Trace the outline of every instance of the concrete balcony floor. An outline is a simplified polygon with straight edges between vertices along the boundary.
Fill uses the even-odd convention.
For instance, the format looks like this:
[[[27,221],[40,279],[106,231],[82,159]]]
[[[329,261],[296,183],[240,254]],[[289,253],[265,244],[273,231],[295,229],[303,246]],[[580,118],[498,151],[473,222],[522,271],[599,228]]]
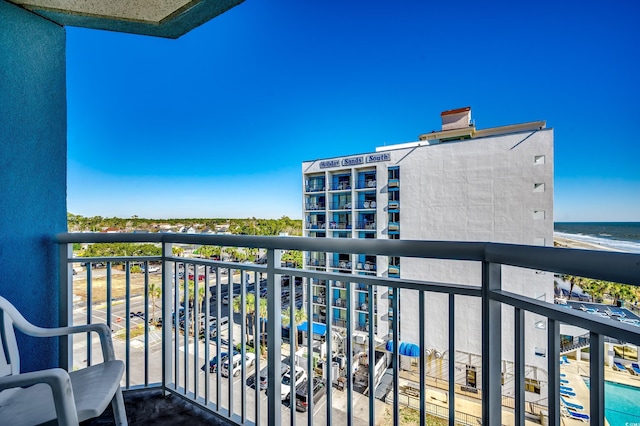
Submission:
[[[124,391],[124,397],[128,422],[130,426],[152,425],[159,426],[187,425],[191,426],[206,425],[227,425],[232,423],[226,423],[198,406],[174,395],[163,396],[160,389],[145,389],[141,390]],[[110,405],[100,417],[82,422],[82,426],[111,426],[115,423]]]

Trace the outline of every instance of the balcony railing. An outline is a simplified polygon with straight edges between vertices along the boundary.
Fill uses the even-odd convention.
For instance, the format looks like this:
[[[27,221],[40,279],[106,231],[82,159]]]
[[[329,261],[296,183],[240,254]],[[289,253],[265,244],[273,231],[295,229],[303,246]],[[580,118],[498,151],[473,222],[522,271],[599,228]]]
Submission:
[[[339,191],[350,190],[351,188],[351,183],[348,181],[344,181],[340,182],[334,182],[330,185],[329,190],[332,191]]]
[[[353,207],[351,201],[346,201],[344,202],[333,202],[329,204],[329,209],[332,210],[349,210]]]
[[[261,424],[278,425],[288,422],[351,424],[359,420],[373,425],[384,415],[375,401],[374,390],[387,396],[393,423],[400,424],[399,408],[405,399],[407,386],[401,378],[397,317],[398,297],[388,298],[393,321],[389,325],[391,345],[378,346],[377,329],[357,322],[352,289],[368,286],[368,312],[374,312],[374,289],[414,289],[418,307],[417,318],[412,318],[417,329],[419,353],[412,388],[427,389],[427,348],[425,341],[432,312],[425,304],[426,295],[441,294],[448,300],[449,341],[440,358],[456,353],[455,335],[461,327],[455,324],[455,313],[460,299],[479,299],[482,309],[477,320],[481,327],[477,395],[482,414],[481,424],[523,424],[530,414],[525,396],[525,312],[546,318],[546,381],[539,403],[546,404],[549,424],[560,424],[560,323],[576,326],[589,331],[591,387],[589,393],[589,413],[594,424],[604,424],[604,336],[640,346],[640,327],[506,291],[503,287],[503,269],[514,267],[640,285],[640,255],[621,253],[483,243],[365,240],[357,239],[342,240],[214,235],[142,234],[59,234],[56,241],[61,244],[60,302],[61,326],[83,323],[106,323],[114,332],[115,353],[127,363],[123,388],[157,388],[192,402],[231,424]],[[365,383],[370,392],[356,389],[350,368],[315,373],[312,356],[296,360],[295,350],[282,350],[282,309],[286,308],[294,318],[290,301],[297,292],[294,279],[282,280],[282,276],[301,277],[306,294],[313,294],[311,280],[325,280],[327,295],[331,294],[331,281],[345,282],[345,316],[335,317],[331,308],[317,318],[325,321],[326,353],[343,351],[347,367],[357,362],[352,344],[355,330],[364,330],[368,337],[364,345],[367,354],[377,354],[390,348],[392,378],[388,388],[379,387],[375,361],[362,364],[357,374],[366,373]],[[345,253],[469,262],[479,264],[479,285],[454,284],[357,275],[349,282],[347,274],[281,267],[280,253],[284,250]],[[291,365],[304,365],[307,374],[321,374],[329,384],[344,376],[345,392],[328,391],[319,410],[314,409],[314,398],[309,397],[307,413],[297,413],[281,401],[280,365],[284,354]],[[226,262],[177,256],[172,249],[179,245],[192,248],[201,245],[261,249],[267,252],[265,265]],[[139,256],[84,258],[73,257],[72,244],[100,242],[133,242],[158,244],[163,250],[160,256]],[[88,336],[78,340],[60,339],[61,359],[65,368],[96,362],[101,356],[94,341]],[[452,425],[461,412],[456,406],[461,386],[446,386],[446,410],[431,412],[424,391],[414,397],[422,425],[427,413],[446,417]],[[511,407],[503,413],[502,376],[502,341],[514,342]],[[224,376],[213,360],[236,347],[241,361],[236,378]],[[257,297],[254,306],[246,306],[247,297],[261,277],[267,278],[267,313],[264,317]],[[99,270],[88,268],[74,277],[71,266],[86,262],[106,264]],[[440,380],[461,384],[457,362]],[[267,399],[260,392],[259,371],[267,373]],[[514,335],[502,335],[502,323],[510,318],[514,324]],[[181,265],[204,278],[192,281],[180,274]],[[143,264],[146,272],[134,274],[129,266],[134,262]],[[306,353],[314,353],[315,339],[306,339]],[[313,297],[304,301],[305,312],[313,312]],[[252,351],[260,355],[267,349],[267,358],[246,356]],[[291,323],[291,336],[297,336],[296,329],[302,325]],[[161,264],[160,272],[152,272],[151,263]],[[364,413],[354,408],[356,404],[369,407]],[[505,316],[504,307],[509,307],[512,314]],[[344,323],[344,328],[336,329],[338,322]],[[222,303],[226,295],[230,305]]]
[[[329,222],[329,229],[332,230],[350,230],[351,228],[351,223],[347,222],[341,222],[331,221],[333,222]]]
[[[373,222],[362,221],[357,223],[357,227],[356,229],[360,230],[371,231],[375,231],[376,229],[376,224],[377,223]]]
[[[370,189],[375,190],[376,188],[376,180],[374,179],[359,179],[356,185],[356,189]]]
[[[352,266],[352,262],[347,260],[332,260],[334,261],[330,261],[330,266],[331,268],[344,269],[348,269],[350,270]]]
[[[305,192],[310,193],[317,192],[321,192],[325,190],[325,186],[323,182],[320,182],[315,184],[305,185]]]
[[[305,204],[305,210],[308,211],[312,211],[323,210],[326,208],[325,207],[324,203],[318,203],[310,202]]]
[[[307,223],[307,229],[312,230],[325,230],[325,223],[321,222],[316,222],[318,223]]]
[[[364,201],[358,201],[356,204],[355,208],[361,210],[366,210],[368,209],[375,210],[377,206],[377,202],[374,200],[366,200]]]

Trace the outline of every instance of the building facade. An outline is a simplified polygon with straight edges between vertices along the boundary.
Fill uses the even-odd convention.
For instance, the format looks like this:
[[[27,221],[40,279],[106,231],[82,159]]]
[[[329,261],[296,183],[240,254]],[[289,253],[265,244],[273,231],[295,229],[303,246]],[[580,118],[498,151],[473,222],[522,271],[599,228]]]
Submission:
[[[471,122],[470,107],[442,112],[442,130],[420,135],[416,142],[380,147],[375,152],[309,161],[302,163],[304,236],[311,238],[378,238],[391,239],[492,242],[553,246],[553,131],[542,121],[477,130]],[[480,285],[481,265],[473,263],[332,253],[305,252],[305,268],[456,284]],[[392,330],[391,299],[397,295],[399,304],[399,335],[402,342],[418,343],[418,298],[408,289],[395,296],[387,287],[375,289],[374,313],[367,312],[368,295],[366,286],[356,285],[351,296],[354,328],[366,332],[371,325],[379,339],[388,340]],[[479,300],[456,300],[456,363],[476,365],[475,355],[481,353],[481,306]],[[448,358],[448,303],[445,295],[429,293],[426,297],[427,314],[425,338],[429,360]],[[502,273],[504,289],[553,303],[553,275],[543,272],[504,267]],[[319,281],[312,292],[314,311],[308,316],[319,322],[325,322],[327,309],[332,309],[331,318],[335,326],[346,326],[346,290],[343,283],[335,281],[330,295],[326,295],[326,283]],[[527,318],[527,363],[537,377],[546,364],[546,323],[532,316]],[[504,342],[503,354],[505,373],[513,356],[512,342]],[[503,330],[508,333],[513,315],[505,312]]]

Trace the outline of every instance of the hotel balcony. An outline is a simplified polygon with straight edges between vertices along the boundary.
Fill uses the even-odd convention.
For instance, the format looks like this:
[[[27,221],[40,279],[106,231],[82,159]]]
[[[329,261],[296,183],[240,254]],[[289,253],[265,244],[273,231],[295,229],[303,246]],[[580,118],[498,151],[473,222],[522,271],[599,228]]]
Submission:
[[[240,1],[144,2],[134,3],[175,3],[178,8],[162,14],[162,23],[144,16],[109,17],[96,10],[83,15],[75,11],[46,8],[42,16],[9,2],[0,1],[4,19],[1,32],[3,64],[10,64],[0,88],[4,104],[0,137],[0,158],[5,159],[0,174],[6,200],[0,210],[0,290],[34,324],[50,327],[105,323],[112,331],[115,355],[126,363],[122,384],[130,424],[223,424],[227,425],[380,424],[389,412],[389,423],[401,424],[400,409],[408,405],[417,409],[420,425],[433,415],[450,424],[523,425],[531,419],[558,426],[566,409],[561,405],[560,324],[577,327],[589,333],[589,365],[582,373],[591,380],[582,404],[587,406],[592,424],[605,425],[605,339],[640,345],[640,327],[508,291],[504,273],[514,267],[640,286],[640,255],[477,242],[392,241],[377,239],[345,239],[178,234],[110,234],[60,233],[67,229],[68,121],[67,111],[66,24],[175,38],[202,24]],[[345,309],[319,308],[317,319],[325,324],[325,353],[343,352],[348,369],[316,371],[312,355],[300,360],[282,338],[283,307],[295,318],[294,306],[285,295],[296,295],[294,278],[283,284],[285,276],[300,278],[306,294],[312,294],[312,279],[346,282]],[[477,284],[439,282],[425,272],[423,281],[325,271],[326,259],[306,259],[308,271],[281,266],[282,250],[438,260],[477,267]],[[23,372],[58,367],[71,371],[102,361],[98,339],[90,334],[39,340],[18,336]],[[344,392],[330,387],[317,403],[309,397],[307,411],[299,414],[280,398],[282,357],[331,383],[344,376]],[[470,389],[464,365],[455,358],[457,337],[471,324],[455,324],[455,313],[469,298],[482,305],[473,325],[480,327],[477,378]],[[416,368],[409,379],[400,359],[402,346],[398,332],[399,303],[405,289],[413,293],[418,307],[414,319],[418,332]],[[178,245],[257,248],[266,253],[266,264],[246,264],[176,256],[172,249]],[[531,315],[543,318],[548,342],[541,358],[546,364],[543,385],[532,383],[527,371],[526,320]],[[74,258],[73,245],[97,243],[150,243],[162,248],[158,256]],[[369,316],[375,310],[373,292],[393,289],[380,311],[388,309],[394,322],[365,323],[355,319],[354,294],[362,295],[360,285],[367,286]],[[305,210],[325,210],[327,181],[311,175],[305,185]],[[238,377],[223,377],[220,370],[207,368],[211,359],[235,347],[242,355]],[[436,307],[424,303],[433,294],[444,298],[446,330],[430,330]],[[245,304],[251,286],[264,277],[267,283],[266,314],[257,298],[255,307]],[[329,206],[333,209],[351,210],[350,181],[330,195],[346,202]],[[511,344],[515,355],[508,363],[510,380],[503,385],[502,342]],[[436,333],[450,337],[446,346],[433,352],[424,339]],[[380,387],[376,360],[388,357],[390,380]],[[389,171],[388,191],[399,190],[399,170]],[[300,344],[307,354],[314,354],[317,341],[310,338]],[[268,379],[266,396],[256,384],[263,368]],[[377,329],[392,331],[384,345],[378,345]],[[437,384],[426,368],[434,363],[441,367]],[[533,389],[539,391],[538,409],[526,399]],[[302,301],[305,312],[314,313],[312,297]],[[248,350],[258,354],[252,367],[245,363]],[[103,418],[83,424],[111,424],[108,413]],[[240,300],[238,313],[222,301]],[[192,284],[184,272],[191,269],[199,275]],[[503,332],[503,322],[513,322],[514,333]],[[144,265],[144,273],[131,272],[133,263]],[[298,324],[293,320],[289,334],[296,339]],[[1,418],[1,424],[14,425],[18,419]],[[150,263],[160,265],[160,272],[151,272]],[[511,393],[507,398],[502,392],[508,384]],[[230,320],[226,328],[221,325],[225,316]],[[471,403],[475,413],[463,411]],[[186,264],[182,276],[178,265]],[[357,362],[357,375],[350,369]],[[0,364],[6,367],[5,353]],[[530,283],[515,283],[530,288]]]
[[[379,423],[388,411],[394,424],[400,424],[400,409],[410,404],[422,420],[431,415],[454,424],[514,424],[521,425],[533,418],[559,425],[562,416],[560,323],[589,330],[590,364],[585,374],[590,377],[590,390],[583,395],[593,424],[604,424],[605,338],[640,345],[640,327],[503,290],[502,270],[509,266],[639,285],[640,256],[632,254],[486,243],[367,240],[336,240],[220,235],[137,234],[77,234],[52,236],[60,247],[60,306],[62,326],[104,322],[113,330],[116,356],[125,361],[126,369],[122,383],[129,417],[135,420],[144,409],[139,394],[147,391],[167,405],[167,394],[175,404],[190,406],[211,423],[241,425],[248,424]],[[319,372],[329,384],[344,376],[344,392],[335,388],[304,413],[293,412],[279,397],[282,385],[279,374],[282,356],[311,372],[315,371],[312,357],[297,357],[282,340],[282,307],[292,308],[282,294],[294,294],[293,279],[281,280],[281,276],[300,278],[307,294],[315,294],[313,282],[344,283],[344,298],[332,298],[323,316],[312,316],[326,324],[327,336],[341,335],[344,339],[326,338],[326,354],[342,350],[348,366],[358,361],[350,346],[356,332],[367,334],[367,352],[388,354],[390,380],[383,385],[373,363],[360,365],[359,372],[374,394],[359,392],[348,368]],[[282,267],[279,257],[283,250],[334,252],[339,249],[341,253],[363,253],[370,256],[429,258],[478,263],[480,286],[354,275],[351,281],[344,274]],[[444,360],[442,387],[435,387],[426,369],[433,355],[422,337],[415,344],[419,349],[412,368],[418,373],[408,375],[401,358],[406,356],[395,325],[398,298],[389,298],[390,335],[376,336],[376,329],[356,320],[356,316],[375,311],[373,291],[414,289],[419,307],[418,318],[428,318],[427,295],[437,293],[448,298],[450,338],[439,359]],[[481,327],[481,348],[477,387],[470,389],[457,367],[465,368],[457,359],[451,369],[447,353],[456,353],[456,311],[460,297],[478,299],[484,308],[477,320]],[[527,403],[530,380],[525,369],[526,337],[524,321],[529,314],[545,317],[548,345],[544,353],[548,380],[542,383],[538,405]],[[267,253],[265,265],[226,262],[174,256],[172,248],[178,244],[260,248]],[[73,243],[88,244],[100,242],[135,242],[161,245],[163,255],[89,258],[73,257]],[[97,339],[84,335],[71,341],[60,337],[60,361],[65,368],[78,368],[101,360]],[[243,361],[237,377],[228,378],[201,366],[232,344],[241,354],[251,351],[267,354],[250,367]],[[242,302],[261,275],[267,279],[267,312],[249,320],[255,310]],[[185,270],[202,270],[205,279],[194,282],[194,294],[204,293],[201,303],[192,303],[186,311],[182,303],[190,294],[182,274],[175,273],[183,263]],[[509,361],[511,397],[503,395],[502,342],[513,344],[515,357]],[[229,329],[203,333],[203,325],[226,314],[232,323]],[[265,368],[268,375],[267,398],[255,384],[257,373]],[[226,310],[221,300],[226,296],[241,300],[239,312]],[[301,352],[314,353],[319,343],[313,339],[299,340]],[[106,264],[99,270],[88,267],[75,276],[72,268],[86,262]],[[502,334],[502,322],[510,317],[515,323],[515,335]],[[415,322],[421,337],[429,334],[429,320]],[[264,325],[263,339],[253,339],[255,323]],[[427,397],[437,391],[446,397],[440,406]],[[129,266],[134,263],[145,265],[145,273],[133,274]],[[369,292],[364,305],[355,295],[350,289]],[[313,312],[314,297],[304,300],[303,309]],[[158,273],[149,272],[150,262],[161,266]],[[292,324],[291,336],[297,336],[297,324]],[[410,393],[408,389],[425,389],[431,391]],[[466,412],[463,407],[477,407],[474,413]],[[171,313],[187,311],[179,317]],[[174,407],[165,414],[171,418]],[[150,290],[160,286],[159,294]]]

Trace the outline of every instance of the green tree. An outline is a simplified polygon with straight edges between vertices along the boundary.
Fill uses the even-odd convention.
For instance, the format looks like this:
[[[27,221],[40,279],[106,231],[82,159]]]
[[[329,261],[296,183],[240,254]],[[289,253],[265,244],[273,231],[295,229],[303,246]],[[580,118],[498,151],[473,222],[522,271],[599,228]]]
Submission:
[[[302,257],[302,252],[297,250],[289,250],[282,254],[281,261],[284,262],[291,262],[295,268],[301,269],[303,264]]]
[[[300,324],[307,319],[306,312],[302,309],[294,308],[294,319],[296,327]],[[284,309],[281,316],[282,320],[282,326],[286,327],[291,325],[290,309]],[[296,335],[295,337],[291,331],[290,334],[290,342],[292,339],[295,343],[295,350],[297,353],[298,347],[298,340]],[[311,328],[308,329],[311,330]]]
[[[618,302],[623,300],[631,303],[636,301],[636,296],[635,289],[631,286],[622,284],[614,283],[609,283],[609,294],[614,298],[613,305],[618,304]]]
[[[608,291],[609,287],[609,283],[605,281],[590,279],[583,283],[582,287],[585,292],[591,297],[591,302],[602,302],[604,296]]]

